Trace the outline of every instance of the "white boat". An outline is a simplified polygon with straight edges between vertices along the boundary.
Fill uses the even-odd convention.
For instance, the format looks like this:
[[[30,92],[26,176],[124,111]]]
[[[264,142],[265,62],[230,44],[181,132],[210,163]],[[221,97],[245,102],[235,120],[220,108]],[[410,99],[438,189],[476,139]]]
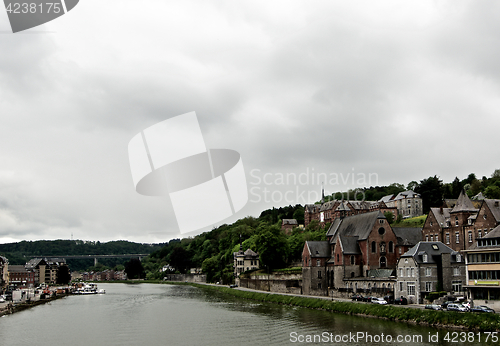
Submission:
[[[83,283],[83,285],[77,288],[73,293],[79,295],[97,294],[100,293],[97,288],[97,285],[92,283]]]

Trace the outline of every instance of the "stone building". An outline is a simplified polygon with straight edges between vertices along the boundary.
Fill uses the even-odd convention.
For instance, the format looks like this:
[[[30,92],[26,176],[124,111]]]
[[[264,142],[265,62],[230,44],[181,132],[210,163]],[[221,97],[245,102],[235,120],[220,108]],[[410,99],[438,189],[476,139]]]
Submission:
[[[444,291],[463,296],[466,277],[465,260],[459,252],[455,251],[441,242],[420,242],[400,257],[397,266],[397,282],[395,290],[395,297],[403,296],[408,298],[409,302],[422,304],[427,293],[438,291]]]
[[[297,220],[295,219],[283,219],[281,229],[283,230],[285,234],[290,235],[293,229],[294,228],[299,226]]]
[[[382,201],[367,201],[345,200],[334,200],[318,204],[306,204],[304,208],[304,219],[305,227],[314,220],[318,221],[321,226],[324,226],[328,223],[332,223],[335,219],[355,215],[362,214],[375,211],[379,211],[383,213],[390,212],[397,216],[397,211],[396,207],[389,207]]]
[[[240,244],[240,250],[233,253],[234,263],[234,273],[235,277],[239,277],[241,273],[250,270],[258,269],[260,265],[259,262],[259,255],[255,252],[249,248],[244,253]]]
[[[0,292],[4,288],[8,286],[9,282],[9,263],[7,258],[2,256],[0,256]]]
[[[35,276],[34,280],[35,286],[43,283],[48,284],[53,284],[57,282],[57,274],[59,266],[67,266],[65,259],[61,258],[33,258],[25,264],[25,268],[29,271],[33,271]]]
[[[400,215],[404,218],[409,218],[418,216],[423,215],[423,205],[421,195],[411,190],[401,192],[396,195],[391,195],[385,196],[378,202],[384,202],[387,207],[393,208],[397,209],[396,217]]]
[[[429,214],[426,219],[422,232],[422,240],[427,241],[440,241],[456,251],[461,251],[467,249],[475,243],[476,239],[483,237],[500,223],[500,200],[488,199],[474,202],[481,204],[478,209],[469,198],[466,193],[462,191],[456,203],[451,207],[431,208]]]

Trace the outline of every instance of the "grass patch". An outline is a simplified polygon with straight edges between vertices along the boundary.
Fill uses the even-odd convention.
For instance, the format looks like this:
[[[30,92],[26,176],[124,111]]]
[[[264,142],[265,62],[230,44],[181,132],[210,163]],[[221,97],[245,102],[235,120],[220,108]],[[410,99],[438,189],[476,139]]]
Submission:
[[[423,227],[427,215],[423,215],[415,217],[401,220],[401,222],[395,222],[390,226],[393,227]]]
[[[464,327],[472,330],[489,331],[500,331],[500,316],[496,314],[487,314],[465,313],[443,311],[423,310],[414,308],[402,307],[387,305],[365,304],[352,302],[340,302],[314,298],[262,293],[258,292],[241,291],[223,286],[210,286],[201,284],[189,283],[170,283],[189,285],[205,289],[210,289],[239,298],[247,299],[264,302],[283,304],[307,308],[318,309],[334,312],[355,315],[368,315],[393,321],[399,321],[433,326],[450,327],[448,326]]]

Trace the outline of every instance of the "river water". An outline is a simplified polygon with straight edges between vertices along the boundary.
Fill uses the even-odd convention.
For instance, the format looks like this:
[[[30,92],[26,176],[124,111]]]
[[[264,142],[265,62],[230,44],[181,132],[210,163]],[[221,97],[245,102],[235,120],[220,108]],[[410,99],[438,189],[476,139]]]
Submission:
[[[442,345],[458,345],[442,341],[447,331],[379,320],[286,306],[229,298],[211,290],[186,286],[147,284],[98,284],[107,291],[105,295],[71,296],[0,318],[0,346],[23,345],[49,346],[60,345],[84,346],[165,345],[292,345],[296,344],[309,345],[315,344],[328,345]],[[440,339],[429,341],[429,336],[437,333]],[[353,335],[361,337],[361,332],[366,338],[352,339]],[[403,337],[402,342],[397,341],[398,336]],[[477,336],[475,342],[466,344],[478,344]],[[317,343],[312,342],[315,334]],[[393,340],[388,342],[389,335]]]

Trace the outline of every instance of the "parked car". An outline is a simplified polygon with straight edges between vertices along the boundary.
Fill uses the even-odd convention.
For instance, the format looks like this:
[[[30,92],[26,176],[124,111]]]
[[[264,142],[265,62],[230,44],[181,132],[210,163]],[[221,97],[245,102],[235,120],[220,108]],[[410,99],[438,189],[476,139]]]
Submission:
[[[372,298],[371,302],[377,304],[383,305],[387,304],[387,301],[382,298],[372,297]]]
[[[233,288],[235,288],[239,286],[235,284],[232,284],[228,287]]]
[[[370,296],[365,296],[363,299],[364,302],[371,302],[374,297]]]
[[[442,310],[442,307],[440,305],[434,304],[427,304],[426,306],[425,304],[425,309],[438,310]]]
[[[495,310],[492,309],[486,306],[477,306],[470,308],[470,311],[473,312],[480,312],[491,313],[495,313]]]
[[[401,298],[397,298],[394,300],[394,304],[399,305],[408,305],[408,301],[407,298],[403,297],[399,297]]]
[[[387,295],[389,296],[384,296],[384,300],[386,300],[388,304],[394,304],[394,296],[393,296]]]
[[[464,312],[468,311],[467,307],[458,304],[452,303],[451,303],[447,305],[447,311],[455,311]]]
[[[451,304],[456,304],[456,302],[452,301],[446,301],[442,303],[441,306],[444,309],[442,310],[446,310],[448,305]]]
[[[352,301],[364,301],[364,297],[362,295],[356,294],[351,297]]]

